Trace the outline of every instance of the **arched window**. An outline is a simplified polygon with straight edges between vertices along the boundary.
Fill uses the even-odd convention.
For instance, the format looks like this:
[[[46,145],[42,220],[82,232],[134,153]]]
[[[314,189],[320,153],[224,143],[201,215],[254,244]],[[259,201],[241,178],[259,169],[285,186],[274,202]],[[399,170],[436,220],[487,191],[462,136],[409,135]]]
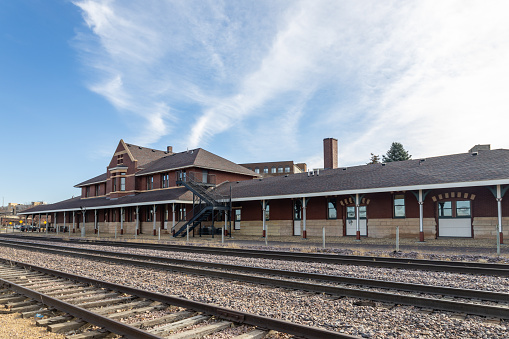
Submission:
[[[285,173],[290,173],[290,166],[285,166]]]
[[[283,167],[281,166],[279,167],[278,168],[278,173],[283,173]]]
[[[263,173],[268,173],[268,168],[266,165],[263,170]]]
[[[256,167],[254,171],[256,172],[254,173],[260,173],[260,171],[258,167]]]
[[[271,169],[271,173],[276,173],[276,168],[274,165]]]

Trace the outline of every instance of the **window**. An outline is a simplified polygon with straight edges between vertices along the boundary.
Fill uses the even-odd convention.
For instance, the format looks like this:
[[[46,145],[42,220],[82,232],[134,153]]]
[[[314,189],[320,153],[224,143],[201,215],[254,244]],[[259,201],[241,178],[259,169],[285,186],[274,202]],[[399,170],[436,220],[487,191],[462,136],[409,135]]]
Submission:
[[[239,209],[235,209],[235,221],[239,221],[240,223],[241,219],[241,210]]]
[[[184,170],[182,171],[178,171],[176,172],[177,178],[177,182],[180,181],[184,181],[185,183],[186,179],[186,171]],[[183,184],[177,184],[177,186],[181,186]]]
[[[346,209],[347,215],[347,219],[356,219],[356,207],[354,206],[347,206]],[[366,219],[367,217],[367,208],[364,204],[364,206],[359,206],[359,218],[362,219]]]
[[[90,186],[87,186],[86,189],[86,197],[90,197]]]
[[[265,205],[265,221],[269,221],[270,217],[270,207],[268,202],[266,202]]]
[[[186,219],[186,208],[184,204],[177,204],[175,205],[176,215],[177,221],[185,221]]]
[[[152,190],[153,188],[153,176],[147,176],[146,187],[147,185],[146,189],[148,190]]]
[[[257,167],[256,166],[254,172],[256,173],[260,173],[260,169]]]
[[[100,194],[100,184],[96,184],[95,187],[95,196],[99,196]]]
[[[271,173],[276,173],[276,168],[274,165],[271,169]]]
[[[120,191],[125,191],[126,179],[125,177],[121,177],[120,180]]]
[[[170,174],[166,173],[162,175],[162,188],[168,188],[169,186],[169,175]]]
[[[337,219],[337,214],[336,199],[334,198],[330,198],[332,199],[328,199],[328,204],[327,202],[328,208],[327,220],[328,219]]]
[[[283,167],[281,166],[279,167],[278,168],[278,173],[283,173]]]
[[[394,195],[393,199],[394,203],[394,215],[393,213],[394,218],[405,218],[406,214],[405,213],[405,196],[402,194],[397,194],[399,195]]]
[[[117,155],[117,165],[122,164],[123,164],[123,154],[119,155]]]
[[[452,217],[452,201],[442,201],[444,202],[439,202],[438,209],[439,207],[439,217]]]
[[[263,172],[264,173],[268,173],[269,171],[268,172],[268,167],[264,167]]]
[[[117,190],[116,187],[116,177],[114,176],[112,176],[112,192],[115,192]]]
[[[469,201],[456,201],[456,217],[471,217],[471,202]]]
[[[301,220],[301,213],[302,201],[300,200],[294,200],[294,204],[293,208],[294,220],[299,221],[297,220]]]
[[[285,166],[285,173],[290,173],[290,166]]]

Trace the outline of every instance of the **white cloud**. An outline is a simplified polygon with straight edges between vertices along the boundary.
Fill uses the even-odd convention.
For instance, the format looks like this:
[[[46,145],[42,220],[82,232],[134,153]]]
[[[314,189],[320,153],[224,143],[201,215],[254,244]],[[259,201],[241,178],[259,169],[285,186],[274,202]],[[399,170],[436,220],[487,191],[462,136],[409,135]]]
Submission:
[[[321,137],[339,138],[341,164],[348,165],[368,162],[370,153],[384,154],[392,141],[401,141],[414,157],[461,152],[478,143],[491,143],[496,147],[508,147],[503,129],[507,121],[508,93],[509,22],[505,17],[509,5],[505,2],[462,1],[390,2],[368,1],[346,2],[330,1],[246,2],[185,1],[153,2],[84,0],[76,2],[92,35],[79,31],[77,47],[84,53],[83,59],[93,70],[90,88],[106,98],[130,119],[135,115],[143,127],[135,133],[139,143],[156,143],[171,132],[176,146],[203,147],[220,139],[245,150],[252,161],[290,157],[297,161],[307,159],[315,164],[322,152]]]

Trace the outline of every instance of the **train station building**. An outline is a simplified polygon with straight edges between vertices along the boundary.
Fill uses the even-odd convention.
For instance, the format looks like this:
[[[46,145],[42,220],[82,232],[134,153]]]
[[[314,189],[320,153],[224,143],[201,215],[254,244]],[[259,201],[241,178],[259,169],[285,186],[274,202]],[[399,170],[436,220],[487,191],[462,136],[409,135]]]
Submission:
[[[502,243],[509,230],[509,199],[506,195],[509,185],[509,150],[503,149],[490,150],[489,145],[478,145],[465,153],[395,162],[346,167],[338,166],[338,144],[336,139],[328,138],[324,140],[324,168],[299,172],[295,171],[268,177],[235,163],[200,148],[176,153],[169,147],[165,150],[156,150],[126,143],[121,139],[104,173],[76,185],[81,191],[81,196],[52,204],[34,207],[20,213],[35,220],[50,216],[52,227],[73,232],[89,233],[150,234],[166,233],[177,236],[215,233],[218,228],[225,227],[228,234],[254,236],[293,236],[300,237],[321,236],[324,229],[327,236],[342,236],[383,238],[394,237],[398,227],[400,236],[422,240],[443,237],[491,238],[499,236]]]

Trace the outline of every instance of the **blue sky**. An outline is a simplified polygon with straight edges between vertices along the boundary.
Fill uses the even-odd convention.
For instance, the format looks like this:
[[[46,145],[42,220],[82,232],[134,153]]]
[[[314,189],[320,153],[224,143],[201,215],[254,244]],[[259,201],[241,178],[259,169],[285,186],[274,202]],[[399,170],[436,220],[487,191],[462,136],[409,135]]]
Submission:
[[[0,93],[1,133],[0,197],[6,202],[59,201],[80,193],[72,185],[104,172],[119,140],[162,150],[171,144],[176,152],[199,146],[238,163],[285,160],[308,163],[309,167],[322,167],[322,138],[333,137],[339,139],[339,161],[342,167],[366,163],[372,153],[383,155],[393,141],[400,141],[414,158],[465,152],[475,144],[490,143],[493,148],[509,148],[507,129],[509,118],[509,3],[505,1],[310,1],[205,1],[17,0],[0,2]]]

